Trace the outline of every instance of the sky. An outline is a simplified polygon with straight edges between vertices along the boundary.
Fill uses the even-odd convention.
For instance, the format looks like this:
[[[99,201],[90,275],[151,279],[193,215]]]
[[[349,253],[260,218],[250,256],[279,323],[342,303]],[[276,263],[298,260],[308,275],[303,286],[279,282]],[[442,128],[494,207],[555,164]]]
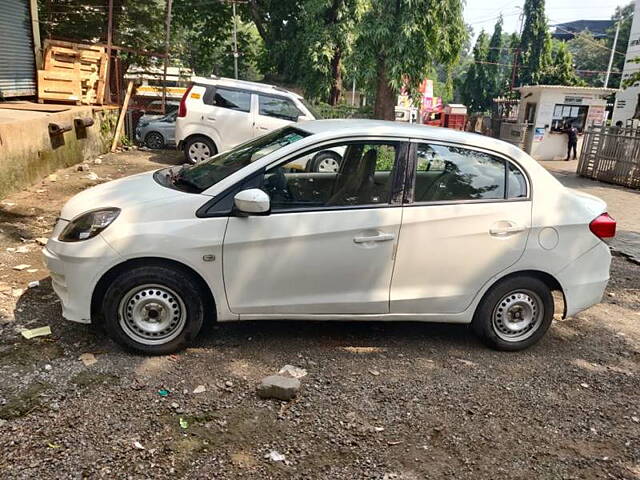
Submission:
[[[465,22],[472,25],[474,32],[474,40],[483,28],[491,35],[499,14],[502,13],[504,18],[504,31],[508,33],[518,31],[520,23],[519,16],[525,0],[466,0],[466,5],[464,11]],[[586,20],[609,19],[613,14],[617,6],[623,6],[631,2],[628,0],[546,0],[546,11],[548,19],[550,25],[576,20]]]

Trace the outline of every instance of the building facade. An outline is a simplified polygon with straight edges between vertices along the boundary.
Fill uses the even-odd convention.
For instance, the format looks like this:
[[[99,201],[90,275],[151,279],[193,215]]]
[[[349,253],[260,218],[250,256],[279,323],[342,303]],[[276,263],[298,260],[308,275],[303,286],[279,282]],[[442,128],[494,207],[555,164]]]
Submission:
[[[635,58],[640,60],[640,1],[636,1],[635,7],[626,54],[622,77],[621,89],[617,94],[615,100],[612,118],[612,124],[621,121],[625,124],[630,120],[634,118],[640,118],[639,100],[640,90],[640,82],[636,82],[632,85],[626,88],[622,88],[622,84],[632,75],[640,71],[640,63],[634,62]]]

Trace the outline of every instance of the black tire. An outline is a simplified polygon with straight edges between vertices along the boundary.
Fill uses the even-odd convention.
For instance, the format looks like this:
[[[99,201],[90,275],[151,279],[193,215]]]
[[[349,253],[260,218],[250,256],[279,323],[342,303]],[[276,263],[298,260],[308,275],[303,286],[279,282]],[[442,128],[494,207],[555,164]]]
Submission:
[[[165,141],[163,135],[158,132],[153,131],[148,133],[145,137],[144,142],[146,146],[152,149],[162,149],[165,145]]]
[[[184,144],[184,152],[185,158],[188,163],[197,163],[206,160],[207,158],[217,154],[217,148],[212,140],[205,136],[197,135],[186,140]],[[206,149],[201,147],[206,145]]]
[[[120,274],[111,284],[105,293],[102,306],[105,329],[111,338],[122,346],[145,354],[156,355],[170,354],[186,347],[197,335],[202,327],[205,309],[203,295],[198,284],[189,273],[180,269],[157,265],[135,267]],[[166,341],[144,336],[157,334],[145,334],[144,330],[136,332],[132,317],[122,318],[121,311],[121,302],[123,311],[129,312],[133,303],[137,301],[141,311],[150,305],[156,305],[150,296],[145,299],[135,300],[150,290],[156,290],[159,302],[166,301],[167,305],[174,306],[182,314],[174,316],[174,311],[167,308],[168,321],[174,321],[179,324],[171,330],[171,336],[167,334]],[[160,292],[169,294],[168,300],[160,299]],[[140,292],[137,297],[131,292]],[[160,305],[160,312],[164,311]],[[159,342],[154,344],[149,342]]]
[[[309,165],[308,170],[311,172],[316,172],[325,171],[320,169],[321,164],[327,160],[332,160],[336,162],[338,169],[341,163],[342,159],[339,155],[333,152],[320,152],[312,159]]]
[[[545,283],[537,278],[526,275],[517,275],[505,279],[497,283],[485,294],[477,308],[472,322],[472,326],[475,332],[486,345],[497,350],[510,351],[517,351],[525,349],[535,344],[542,338],[549,328],[552,322],[554,313],[554,302],[551,290]],[[515,325],[521,317],[504,321],[508,312],[503,312],[503,308],[508,306],[510,302],[515,309],[514,315],[522,315],[518,310],[518,302],[524,306],[525,310],[532,304],[532,311],[537,313],[537,320],[529,330],[524,329],[520,334],[510,331],[508,325]],[[514,336],[510,339],[504,339],[510,335]],[[542,312],[538,311],[542,307]]]

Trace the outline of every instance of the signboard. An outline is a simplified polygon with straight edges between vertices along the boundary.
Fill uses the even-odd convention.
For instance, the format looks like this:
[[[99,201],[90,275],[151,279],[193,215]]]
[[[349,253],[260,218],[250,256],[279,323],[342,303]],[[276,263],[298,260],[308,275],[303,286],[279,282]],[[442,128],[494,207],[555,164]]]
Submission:
[[[541,142],[543,140],[545,131],[544,127],[536,127],[534,132],[534,136],[533,141],[537,142]]]
[[[602,125],[605,120],[606,111],[604,106],[591,106],[588,111],[586,123],[587,126]]]

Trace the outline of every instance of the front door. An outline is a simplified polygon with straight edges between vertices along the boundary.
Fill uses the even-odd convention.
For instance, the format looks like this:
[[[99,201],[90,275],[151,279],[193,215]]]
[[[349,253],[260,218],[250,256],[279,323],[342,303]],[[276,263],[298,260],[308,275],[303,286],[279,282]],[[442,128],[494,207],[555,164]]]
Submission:
[[[463,312],[486,282],[516,262],[523,254],[531,224],[531,205],[526,178],[518,166],[503,158],[480,151],[457,146],[424,142],[416,144],[414,160],[414,187],[408,190],[409,204],[403,208],[403,218],[391,292],[391,313],[452,314]]]
[[[294,169],[300,158],[267,170],[262,180],[262,187],[271,197],[271,212],[269,216],[230,217],[225,236],[223,250],[224,283],[230,311],[240,314],[356,314],[387,313],[389,309],[389,290],[402,213],[400,205],[393,202],[397,159],[401,150],[399,142],[362,142],[336,145],[346,149],[340,173],[320,173],[304,172]]]

